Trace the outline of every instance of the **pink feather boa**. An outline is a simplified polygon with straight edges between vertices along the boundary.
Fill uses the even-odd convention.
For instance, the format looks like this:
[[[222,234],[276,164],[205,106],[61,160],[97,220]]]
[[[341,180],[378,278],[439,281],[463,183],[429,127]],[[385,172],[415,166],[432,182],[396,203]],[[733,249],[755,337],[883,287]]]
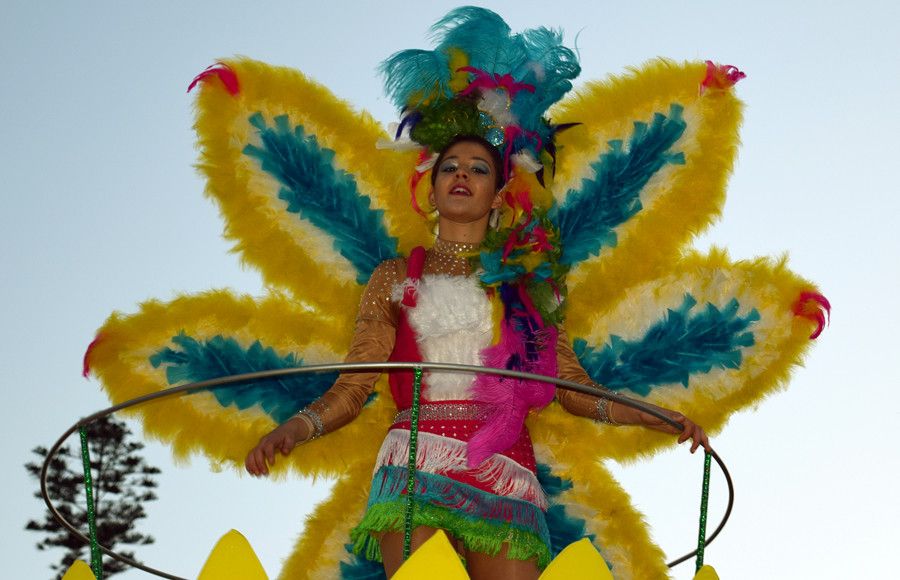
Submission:
[[[467,447],[467,465],[471,468],[476,467],[493,454],[505,451],[516,442],[523,428],[525,418],[530,410],[543,408],[553,400],[555,393],[555,385],[537,381],[527,381],[494,375],[478,375],[472,387],[473,400],[491,404],[493,410],[485,423],[469,441]],[[483,366],[509,370],[512,359],[522,361],[518,368],[512,369],[553,377],[557,376],[557,360],[555,347],[558,333],[554,326],[545,326],[539,333],[539,354],[536,360],[527,361],[523,337],[513,329],[509,321],[503,321],[500,341],[482,352]]]

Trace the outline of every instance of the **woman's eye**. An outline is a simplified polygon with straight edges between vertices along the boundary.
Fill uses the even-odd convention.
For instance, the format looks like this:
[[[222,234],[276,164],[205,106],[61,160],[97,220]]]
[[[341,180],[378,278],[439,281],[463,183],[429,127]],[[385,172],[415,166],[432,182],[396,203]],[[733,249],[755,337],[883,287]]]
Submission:
[[[456,172],[458,167],[457,164],[450,162],[452,163],[446,163],[441,165],[440,170],[440,172],[444,172],[449,173]]]
[[[490,174],[490,169],[487,165],[477,164],[472,167],[472,171],[479,174],[488,175]]]

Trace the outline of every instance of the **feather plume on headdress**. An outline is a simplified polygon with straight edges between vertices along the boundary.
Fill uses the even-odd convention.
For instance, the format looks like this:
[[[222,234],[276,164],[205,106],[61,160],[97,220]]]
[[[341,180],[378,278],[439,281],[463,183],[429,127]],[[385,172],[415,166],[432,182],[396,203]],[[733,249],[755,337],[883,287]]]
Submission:
[[[442,150],[455,135],[471,134],[483,137],[500,149],[506,161],[504,171],[508,179],[512,163],[529,172],[538,172],[543,166],[543,151],[553,152],[551,145],[555,128],[544,116],[545,112],[572,88],[571,80],[578,76],[580,69],[575,52],[562,45],[562,32],[542,27],[513,34],[500,16],[488,10],[475,7],[462,7],[452,11],[431,27],[431,35],[436,44],[435,50],[411,49],[397,52],[382,63],[380,69],[385,79],[385,90],[396,106],[402,110],[402,120],[396,138],[407,135],[431,153]]]

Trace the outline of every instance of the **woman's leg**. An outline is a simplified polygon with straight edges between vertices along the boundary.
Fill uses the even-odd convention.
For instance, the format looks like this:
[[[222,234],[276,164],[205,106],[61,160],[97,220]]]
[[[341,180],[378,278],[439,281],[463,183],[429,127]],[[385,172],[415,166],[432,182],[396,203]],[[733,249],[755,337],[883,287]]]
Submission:
[[[501,578],[505,580],[536,580],[540,574],[540,570],[534,560],[513,560],[506,557],[509,545],[505,544],[497,555],[490,555],[469,550],[466,553],[467,570],[472,580],[492,580]]]
[[[388,578],[392,577],[403,563],[403,554],[404,534],[399,532],[387,532],[381,535],[380,544],[385,571]],[[425,526],[419,526],[413,530],[411,538],[411,552],[413,552],[433,535],[438,529]],[[455,544],[454,540],[450,538],[451,544]]]

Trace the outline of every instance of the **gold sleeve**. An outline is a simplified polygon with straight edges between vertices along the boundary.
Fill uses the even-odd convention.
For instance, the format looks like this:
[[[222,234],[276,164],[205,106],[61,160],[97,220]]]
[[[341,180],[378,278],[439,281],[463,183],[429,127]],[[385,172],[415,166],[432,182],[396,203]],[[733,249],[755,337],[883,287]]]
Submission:
[[[609,412],[609,401],[603,398],[558,388],[556,392],[557,399],[563,407],[572,414],[610,423]],[[609,390],[594,382],[580,364],[571,346],[566,332],[560,328],[556,348],[557,352],[558,378],[598,388],[607,391]]]
[[[387,361],[395,345],[398,305],[391,298],[393,288],[401,282],[405,275],[405,261],[401,259],[385,261],[375,269],[363,294],[359,309],[353,338],[345,362],[378,362]],[[312,413],[315,426],[321,433],[331,432],[348,423],[356,417],[369,396],[380,373],[376,372],[342,373],[333,386],[306,408]]]

